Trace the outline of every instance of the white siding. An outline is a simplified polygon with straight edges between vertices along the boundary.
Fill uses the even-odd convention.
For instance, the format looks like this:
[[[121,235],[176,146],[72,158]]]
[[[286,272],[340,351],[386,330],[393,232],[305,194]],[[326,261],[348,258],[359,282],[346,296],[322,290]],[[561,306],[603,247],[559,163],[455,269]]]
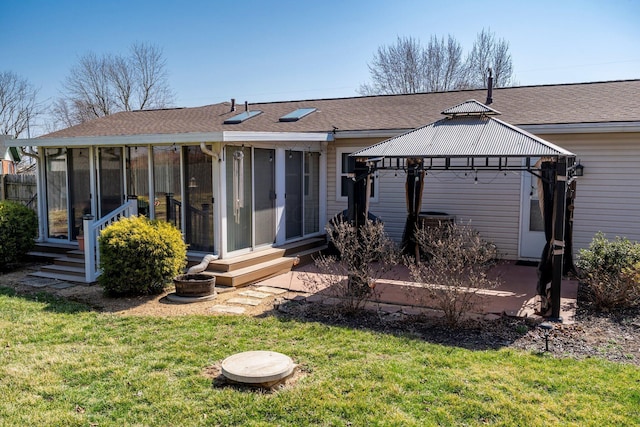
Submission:
[[[494,172],[480,172],[475,185],[475,173],[465,176],[464,172],[434,172],[426,175],[422,211],[437,211],[455,215],[459,223],[469,223],[487,239],[493,241],[498,247],[503,257],[509,259],[515,259],[517,254],[519,230],[520,194],[520,175],[512,173]],[[406,216],[405,180],[407,176],[399,170],[396,177],[395,171],[379,171],[379,201],[370,203],[370,211],[384,221],[386,230],[395,241],[401,242]],[[330,146],[328,153],[328,186],[329,194],[328,207],[329,219],[346,208],[346,202],[336,201],[336,162],[335,158],[336,146],[366,147],[379,141],[374,140],[354,140],[346,141],[340,140]]]
[[[640,133],[628,133],[624,134],[604,133],[602,134],[576,135],[543,135],[544,138],[561,146],[575,153],[584,167],[584,175],[577,183],[574,217],[574,246],[576,250],[588,247],[595,233],[602,230],[610,240],[617,236],[623,236],[635,241],[640,241]]]
[[[585,134],[539,135],[545,139],[575,153],[585,168],[584,176],[578,180],[574,217],[574,244],[575,252],[588,246],[596,232],[603,231],[609,238],[624,236],[635,241],[640,241],[640,133],[604,133],[600,134]],[[478,184],[474,183],[475,174],[465,176],[463,172],[433,172],[426,176],[422,211],[439,211],[457,216],[457,222],[469,223],[486,238],[496,243],[504,259],[516,259],[518,252],[521,181],[518,173],[482,172],[478,174]],[[406,176],[400,170],[396,178],[394,171],[379,171],[379,201],[370,204],[370,211],[383,219],[387,232],[397,241],[401,241],[406,215],[406,207],[404,185]],[[372,139],[354,140],[339,140],[329,146],[328,155],[328,219],[346,208],[346,202],[336,201],[336,162],[335,158],[336,146],[362,148],[380,141]]]

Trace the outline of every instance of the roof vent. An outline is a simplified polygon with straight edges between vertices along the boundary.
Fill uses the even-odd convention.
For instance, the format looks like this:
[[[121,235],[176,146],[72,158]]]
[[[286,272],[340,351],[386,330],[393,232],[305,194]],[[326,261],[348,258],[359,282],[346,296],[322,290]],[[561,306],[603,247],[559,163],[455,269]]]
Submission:
[[[492,69],[490,66],[488,69],[487,94],[487,98],[485,104],[485,105],[489,105],[491,104],[493,100],[492,101],[493,80]]]
[[[231,112],[235,112],[236,110],[236,101],[233,97],[231,100]]]

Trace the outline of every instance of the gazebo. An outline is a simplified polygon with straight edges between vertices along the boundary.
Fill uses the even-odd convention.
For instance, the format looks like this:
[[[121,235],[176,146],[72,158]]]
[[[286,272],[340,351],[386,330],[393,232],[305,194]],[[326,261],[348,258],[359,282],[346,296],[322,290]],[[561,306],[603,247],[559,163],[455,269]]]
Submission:
[[[404,245],[411,244],[409,239],[416,227],[421,203],[425,176],[430,171],[462,171],[470,173],[481,171],[525,171],[539,178],[546,242],[538,268],[538,294],[542,296],[541,313],[551,319],[560,321],[560,295],[562,275],[571,266],[571,223],[570,219],[575,188],[576,155],[571,152],[496,118],[501,113],[473,99],[442,111],[445,118],[351,154],[353,169],[353,190],[349,195],[349,213],[356,226],[364,223],[368,215],[368,197],[371,174],[378,170],[402,170],[407,174],[406,187],[408,217],[405,229]]]

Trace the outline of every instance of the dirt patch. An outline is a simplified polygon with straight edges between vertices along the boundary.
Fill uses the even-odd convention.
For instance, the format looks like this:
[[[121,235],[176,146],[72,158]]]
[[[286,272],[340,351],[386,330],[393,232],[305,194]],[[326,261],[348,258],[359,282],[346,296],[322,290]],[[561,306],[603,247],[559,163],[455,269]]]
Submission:
[[[288,292],[259,299],[256,305],[240,305],[229,302],[233,298],[239,298],[244,291],[257,291],[258,285],[219,293],[215,299],[198,303],[181,304],[168,301],[166,296],[174,290],[169,289],[161,295],[129,298],[110,298],[103,295],[101,287],[72,284],[65,282],[28,278],[27,273],[39,270],[40,264],[26,264],[19,270],[0,275],[0,286],[10,287],[21,293],[29,294],[44,292],[83,303],[97,311],[122,315],[159,316],[208,315],[231,315],[224,312],[212,312],[214,306],[226,306],[243,307],[243,315],[254,316],[274,315],[341,326],[380,331],[393,334],[410,334],[416,338],[431,342],[477,350],[509,347],[544,353],[545,343],[544,331],[538,327],[540,319],[526,319],[498,316],[493,320],[469,323],[458,329],[452,329],[443,324],[440,318],[423,314],[417,315],[399,311],[383,311],[373,305],[371,310],[347,315],[334,306],[318,302],[312,303],[300,298],[303,294]],[[582,292],[578,292],[578,311],[573,324],[555,324],[549,335],[550,355],[557,357],[587,358],[594,357],[640,366],[640,310],[631,310],[615,313],[598,313],[591,310]],[[205,374],[211,378],[215,371]]]

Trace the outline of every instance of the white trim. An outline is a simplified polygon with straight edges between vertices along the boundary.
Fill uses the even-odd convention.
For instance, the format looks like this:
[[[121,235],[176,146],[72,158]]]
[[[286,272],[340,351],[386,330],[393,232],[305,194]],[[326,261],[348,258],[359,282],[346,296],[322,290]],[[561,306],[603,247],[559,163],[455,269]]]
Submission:
[[[394,129],[372,130],[361,130],[341,131],[337,131],[333,134],[335,139],[371,138],[389,138],[400,135],[406,133],[415,129],[416,128],[405,128],[401,129]]]
[[[335,176],[336,182],[335,195],[336,201],[341,202],[347,202],[348,198],[341,195],[342,193],[342,176],[346,175],[342,171],[342,154],[350,154],[365,148],[367,147],[336,147],[336,178]],[[378,202],[379,190],[379,180],[375,179],[375,175],[372,175],[372,180],[374,184],[374,194],[370,197],[369,202]]]
[[[584,133],[613,133],[640,132],[640,122],[602,122],[600,123],[580,123],[558,124],[518,125],[518,127],[534,134],[561,134]]]
[[[171,134],[152,134],[130,135],[47,138],[40,138],[7,140],[4,144],[8,147],[31,146],[53,147],[62,146],[70,147],[75,146],[102,145],[131,145],[196,143],[205,142],[257,142],[261,141],[268,142],[318,142],[333,141],[333,133],[321,132],[247,132],[225,131],[223,132],[202,132]]]
[[[222,141],[225,142],[307,142],[319,142],[332,141],[333,137],[331,133],[321,132],[252,132],[230,131],[222,132]]]

